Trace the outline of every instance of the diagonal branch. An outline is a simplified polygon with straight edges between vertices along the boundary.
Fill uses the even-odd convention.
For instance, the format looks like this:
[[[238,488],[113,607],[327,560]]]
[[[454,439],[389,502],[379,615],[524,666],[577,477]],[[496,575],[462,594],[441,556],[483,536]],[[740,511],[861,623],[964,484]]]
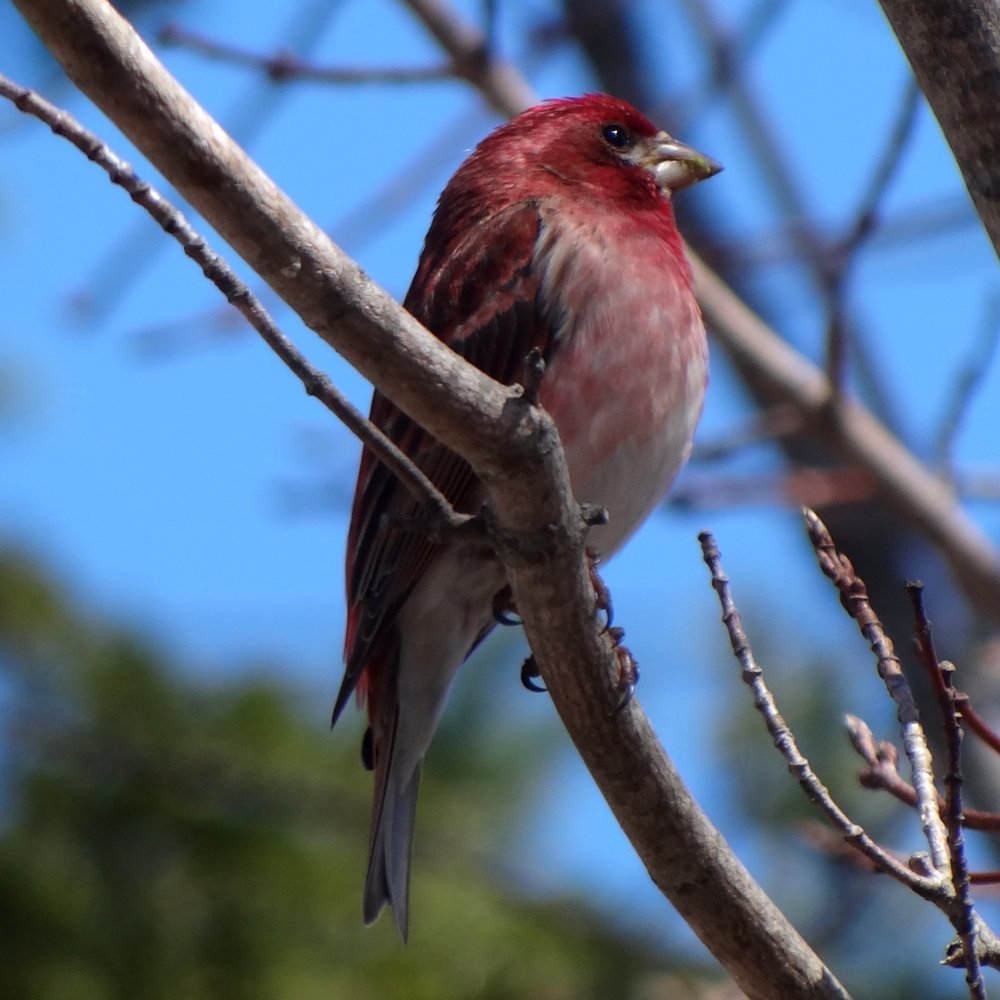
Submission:
[[[405,85],[453,79],[456,75],[451,65],[405,67],[325,66],[310,63],[287,51],[280,51],[267,55],[252,52],[198,33],[177,24],[168,24],[159,32],[158,41],[162,44],[182,48],[218,62],[260,70],[273,82],[305,81],[333,85],[386,84]]]
[[[492,106],[506,117],[511,117],[538,102],[531,88],[515,67],[503,61],[491,58],[488,39],[477,28],[461,19],[444,0],[404,0],[454,62],[454,73],[464,79],[487,98]]]
[[[690,253],[704,315],[717,340],[775,397],[794,406],[814,435],[871,474],[889,503],[941,551],[968,597],[983,614],[996,620],[1000,615],[1000,558],[992,544],[958,504],[949,486],[933,475],[865,407],[853,400],[842,400],[834,407],[830,386],[822,371],[788,345],[743,303],[719,277]]]
[[[10,100],[22,112],[33,115],[49,126],[54,133],[68,140],[108,174],[110,180],[123,188],[138,205],[146,210],[165,232],[179,242],[187,256],[193,260],[233,307],[237,310],[300,381],[308,394],[316,398],[344,423],[346,427],[384,463],[415,498],[424,505],[436,528],[456,528],[468,518],[456,513],[446,498],[406,454],[378,427],[364,416],[336,387],[327,375],[313,366],[277,326],[262,304],[221,257],[214,253],[181,213],[108,148],[67,113],[58,109],[29,90],[18,86],[0,74],[0,95]]]
[[[857,625],[876,658],[877,671],[895,705],[906,755],[910,763],[921,826],[930,851],[930,861],[934,869],[943,876],[950,876],[951,870],[945,826],[938,808],[931,754],[913,694],[905,677],[893,643],[871,605],[865,583],[857,575],[849,559],[837,549],[826,527],[813,511],[806,508],[803,512],[809,538],[822,571],[838,589],[842,605]]]
[[[816,804],[839,830],[845,841],[865,856],[876,870],[890,875],[919,895],[932,900],[942,897],[940,877],[916,871],[899,861],[883,848],[843,811],[801,752],[794,734],[781,714],[753,653],[732,594],[730,582],[722,567],[720,550],[711,532],[702,532],[699,536],[704,560],[711,574],[713,588],[716,592],[722,609],[722,619],[728,633],[732,650],[742,669],[742,678],[754,694],[754,706],[762,716],[775,746],[785,759],[789,770],[812,803]]]
[[[995,0],[880,0],[881,6],[911,64],[914,73],[952,149],[975,207],[996,250],[1000,254],[1000,116],[996,115],[1000,99],[1000,15]]]

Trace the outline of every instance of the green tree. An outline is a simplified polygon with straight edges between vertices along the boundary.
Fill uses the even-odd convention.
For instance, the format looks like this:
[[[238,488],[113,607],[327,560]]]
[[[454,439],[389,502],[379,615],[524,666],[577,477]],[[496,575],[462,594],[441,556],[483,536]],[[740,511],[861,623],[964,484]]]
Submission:
[[[506,765],[540,748],[522,743],[487,751],[474,710],[451,713],[464,732],[444,741],[427,776],[415,887],[421,910],[410,947],[399,946],[389,921],[369,931],[359,924],[359,898],[369,791],[360,769],[354,740],[333,737],[305,718],[294,693],[265,681],[205,683],[193,680],[141,637],[125,629],[94,621],[26,556],[0,554],[0,667],[3,671],[7,818],[0,836],[0,946],[4,955],[4,995],[32,1000],[158,1000],[164,998],[496,997],[576,998],[639,995],[669,969],[666,955],[610,925],[578,900],[544,901],[527,898],[501,874],[502,833],[520,819],[533,767]]]

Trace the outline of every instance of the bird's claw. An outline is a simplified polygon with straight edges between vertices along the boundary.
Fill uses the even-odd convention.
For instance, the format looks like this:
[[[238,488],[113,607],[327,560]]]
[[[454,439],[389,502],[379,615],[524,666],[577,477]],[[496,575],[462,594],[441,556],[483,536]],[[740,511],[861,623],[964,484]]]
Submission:
[[[622,642],[625,634],[624,629],[617,627],[608,627],[607,632],[613,642],[613,650],[618,663],[619,674],[616,687],[620,695],[619,699],[609,715],[614,717],[627,706],[633,697],[639,678],[638,664],[628,648]]]
[[[635,689],[635,684],[629,683],[622,691],[618,701],[610,713],[611,717],[617,716],[631,701],[634,695]]]
[[[361,745],[361,757],[364,768],[369,771],[373,771],[375,766],[374,737],[370,726],[366,728]]]
[[[533,656],[528,656],[524,661],[521,667],[520,674],[520,679],[522,684],[527,690],[537,693],[544,693],[548,689],[542,685],[535,683],[535,679],[540,677],[541,675],[536,662]]]
[[[600,561],[600,554],[588,547],[586,553],[589,568],[590,580],[595,596],[594,614],[604,614],[604,625],[603,632],[608,632],[611,628],[613,620],[613,605],[610,590],[601,578],[597,571],[597,565]]]
[[[505,626],[517,626],[522,624],[512,597],[511,587],[507,586],[493,597],[492,614],[495,621],[499,624]]]

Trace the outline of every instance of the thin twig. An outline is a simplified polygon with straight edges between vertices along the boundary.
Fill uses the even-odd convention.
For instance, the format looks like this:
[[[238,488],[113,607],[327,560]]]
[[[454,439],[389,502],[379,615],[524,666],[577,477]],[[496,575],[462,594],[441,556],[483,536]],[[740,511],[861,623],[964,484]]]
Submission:
[[[775,118],[764,107],[751,86],[751,74],[743,71],[750,50],[781,10],[780,6],[766,10],[764,15],[753,22],[754,31],[750,36],[735,40],[725,31],[707,0],[684,0],[683,6],[692,25],[699,34],[705,49],[711,55],[711,88],[724,87],[745,139],[771,194],[783,215],[796,219],[809,219],[808,205],[798,180],[788,168]],[[819,235],[810,227],[802,226],[797,230],[799,258],[805,257],[821,288],[826,286],[826,255]]]
[[[962,712],[967,728],[977,736],[995,752],[1000,753],[1000,734],[992,727],[987,722],[975,709],[970,702],[968,694],[960,693],[964,700]]]
[[[471,84],[504,116],[511,117],[537,103],[537,98],[528,83],[513,65],[495,57],[490,48],[490,39],[474,26],[464,21],[447,3],[440,0],[403,0],[452,59],[456,74]]]
[[[138,205],[146,210],[165,232],[180,243],[186,255],[199,265],[203,273],[247,320],[291,371],[300,379],[308,394],[318,399],[387,465],[409,491],[426,506],[429,515],[439,526],[456,527],[465,522],[466,517],[455,512],[444,496],[406,455],[339,392],[326,374],[313,367],[274,323],[262,305],[221,258],[210,249],[181,213],[148,184],[141,180],[131,167],[66,112],[55,107],[36,94],[0,75],[0,95],[8,99],[21,111],[42,120],[56,135],[66,139],[106,172],[113,183],[123,188]]]
[[[838,806],[799,750],[795,737],[779,712],[774,698],[765,683],[762,670],[756,662],[731,592],[730,582],[721,565],[721,555],[713,535],[705,530],[698,537],[702,548],[703,558],[711,573],[713,587],[717,593],[722,610],[722,619],[728,632],[733,652],[742,667],[742,680],[753,690],[755,707],[761,713],[775,746],[786,760],[789,770],[796,778],[809,799],[820,807],[841,832],[845,840],[871,861],[876,869],[892,876],[924,898],[937,900],[941,893],[941,882],[938,877],[921,874],[908,867],[882,848]]]
[[[725,476],[721,475],[701,476],[686,471],[678,487],[673,487],[664,504],[675,509],[701,509],[722,508],[729,510],[755,505],[804,506],[822,506],[827,508],[871,500],[877,493],[877,485],[868,471],[858,466],[829,466],[796,468],[785,472]]]
[[[946,701],[953,702],[960,707],[962,717],[968,728],[995,752],[1000,753],[1000,736],[971,705],[968,695],[954,688],[951,673],[944,671],[934,648],[920,593],[921,583],[912,583],[908,585],[914,605],[918,623],[917,646],[920,661],[927,673],[936,698],[941,706]]]
[[[891,640],[885,632],[869,601],[865,584],[856,574],[849,559],[837,551],[832,538],[821,520],[812,510],[805,508],[803,512],[809,537],[823,572],[838,588],[843,606],[857,624],[877,659],[877,670],[897,708],[897,717],[901,727],[904,749],[911,766],[914,787],[917,794],[917,808],[923,833],[929,847],[932,866],[944,877],[950,877],[950,859],[946,831],[939,812],[930,752],[912,693],[902,671]]]
[[[293,53],[284,51],[271,55],[255,53],[210,38],[175,24],[167,24],[159,32],[158,39],[162,44],[179,47],[213,60],[250,68],[263,72],[272,82],[304,81],[338,85],[375,83],[380,84],[407,84],[438,81],[457,78],[452,64],[423,67],[327,67],[305,62]]]
[[[947,964],[964,966],[970,996],[977,1000],[986,1000],[981,964],[992,960],[996,939],[975,912],[964,842],[960,769],[962,733],[955,701],[945,676],[940,701],[945,720],[948,750],[947,787],[943,824],[938,795],[933,783],[930,755],[912,695],[890,641],[869,602],[866,587],[845,555],[837,552],[825,526],[811,510],[804,511],[809,534],[823,572],[837,585],[843,606],[854,619],[876,655],[878,671],[896,705],[907,756],[911,764],[918,814],[930,851],[928,859],[938,891],[933,898],[958,932],[959,942],[948,949]],[[919,585],[908,586],[916,611],[918,652],[928,668],[939,674],[945,672],[938,660]],[[886,743],[877,747],[869,729],[854,719],[851,734],[856,749],[874,764],[888,763],[894,770],[896,761],[895,749]]]
[[[1000,472],[995,469],[979,469],[970,471],[962,471],[958,473],[955,491],[957,495],[964,499],[993,502],[1000,500]]]
[[[848,319],[842,293],[844,266],[829,250],[827,243],[812,224],[807,199],[798,178],[790,171],[773,118],[753,91],[750,73],[738,72],[748,56],[733,41],[718,21],[709,0],[683,0],[688,16],[712,59],[712,79],[718,85],[725,85],[727,96],[755,162],[779,209],[786,217],[797,220],[789,232],[794,241],[796,259],[807,264],[809,274],[821,294],[828,316],[828,355],[831,344],[842,345],[847,341]],[[828,356],[827,370],[832,402],[837,402],[842,389],[841,362],[832,363]]]
[[[965,848],[962,794],[962,751],[963,736],[959,702],[952,682],[954,665],[939,659],[935,646],[932,629],[923,598],[923,584],[912,582],[906,587],[913,605],[916,627],[916,646],[918,654],[928,672],[940,678],[942,682],[936,692],[943,719],[947,760],[945,775],[946,797],[945,817],[956,901],[951,913],[951,920],[962,942],[967,981],[973,996],[983,995],[982,976],[976,940],[976,913],[971,891],[967,853]]]
[[[911,76],[907,82],[894,123],[867,187],[856,209],[854,221],[841,245],[842,252],[852,255],[874,234],[879,224],[879,208],[890,185],[901,166],[906,147],[913,135],[919,109],[922,105],[922,94]]]
[[[829,276],[828,321],[825,356],[827,378],[837,394],[843,391],[848,353],[850,347],[848,326],[845,314],[847,287],[851,269],[863,244],[868,241],[877,228],[880,205],[888,188],[902,163],[904,151],[913,133],[922,94],[913,78],[909,76],[895,121],[868,185],[856,209],[853,222],[832,255],[832,270]]]
[[[760,0],[747,16],[740,27],[732,31],[732,40],[727,42],[729,61],[714,58],[707,78],[692,90],[671,101],[671,108],[664,107],[663,112],[671,111],[678,134],[686,134],[695,123],[706,120],[713,105],[718,99],[728,96],[730,87],[747,75],[746,68],[750,66],[752,57],[777,25],[781,17],[791,5],[790,0]],[[796,241],[797,250],[794,257],[801,259],[801,249]],[[729,73],[720,72],[724,67]]]
[[[690,458],[691,462],[722,460],[758,444],[767,443],[802,432],[803,426],[801,411],[788,405],[777,405],[756,412],[738,426],[710,440],[695,443]]]
[[[144,219],[137,215],[124,230],[116,234],[112,242],[101,250],[96,261],[88,265],[86,274],[71,297],[71,304],[80,322],[95,326],[123,301],[127,293],[148,270],[157,254],[167,247],[165,241],[151,237]],[[290,95],[290,90],[262,77],[255,77],[247,88],[234,97],[224,119],[227,132],[246,149],[250,149],[259,135],[271,122],[276,107]],[[318,45],[335,15],[338,4],[325,0],[301,0],[294,4],[287,4],[287,19],[275,28],[275,46],[304,58]]]
[[[918,202],[899,209],[880,223],[868,240],[868,253],[885,254],[939,237],[958,234],[979,224],[978,219],[965,196],[949,198],[940,195],[932,202]],[[800,261],[801,255],[798,222],[793,220],[778,224],[767,230],[744,236],[725,237],[702,243],[706,256],[723,264],[731,279],[766,268],[782,267]]]
[[[465,144],[482,128],[483,108],[476,106],[451,119],[434,132],[428,143],[372,194],[331,225],[324,228],[335,242],[356,254],[419,197],[442,172],[454,167],[455,153],[451,143]],[[146,355],[159,357],[165,354],[203,347],[216,342],[218,332],[225,328],[224,307],[213,307],[197,314],[132,333],[136,351]],[[260,298],[275,297],[265,285],[254,291]],[[191,329],[215,331],[212,337],[190,335]],[[277,300],[279,308],[284,304]]]
[[[895,747],[888,741],[876,741],[870,729],[864,721],[854,715],[845,715],[845,726],[852,744],[867,766],[859,775],[860,782],[864,788],[885,791],[904,804],[914,808],[918,802],[915,788],[898,773],[898,754]],[[963,815],[966,828],[987,832],[1000,832],[1000,813],[965,808]],[[937,795],[938,807],[943,819],[946,808],[944,797]]]

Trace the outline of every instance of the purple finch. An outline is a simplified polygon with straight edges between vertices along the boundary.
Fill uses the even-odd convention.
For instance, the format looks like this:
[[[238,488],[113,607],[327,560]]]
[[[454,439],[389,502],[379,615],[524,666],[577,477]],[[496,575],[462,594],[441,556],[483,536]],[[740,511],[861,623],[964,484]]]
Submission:
[[[539,398],[558,426],[577,500],[608,508],[610,521],[591,530],[587,544],[604,559],[613,554],[656,505],[689,453],[708,375],[705,333],[671,204],[672,193],[718,172],[718,164],[657,129],[632,106],[604,95],[551,101],[528,110],[484,139],[449,181],[440,198],[404,307],[439,338],[485,373],[508,385],[519,380],[526,355],[536,347],[548,365]],[[332,714],[335,722],[354,690],[367,703],[369,724],[362,757],[376,776],[363,914],[370,924],[388,902],[406,940],[411,847],[421,766],[458,668],[495,625],[494,604],[507,583],[503,568],[483,543],[466,539],[437,544],[399,524],[417,514],[417,502],[367,449],[362,455],[347,546],[345,676]],[[468,466],[376,391],[370,417],[428,476],[460,512],[475,513],[483,503],[486,491]]]

